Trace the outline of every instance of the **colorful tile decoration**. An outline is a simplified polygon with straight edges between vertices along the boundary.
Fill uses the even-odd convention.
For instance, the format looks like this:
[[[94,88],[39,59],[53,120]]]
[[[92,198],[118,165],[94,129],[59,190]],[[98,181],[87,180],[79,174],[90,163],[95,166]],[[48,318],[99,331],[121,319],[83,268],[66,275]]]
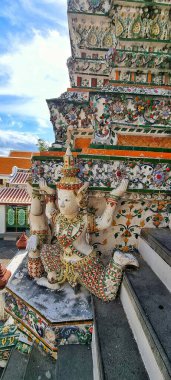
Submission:
[[[8,363],[7,362],[10,356],[11,351],[16,345],[18,341],[20,333],[19,332],[17,329],[17,325],[13,324],[5,325],[5,324],[0,327],[0,361],[3,361],[3,365],[4,367],[4,362]]]
[[[68,11],[75,12],[88,12],[104,14],[110,9],[110,1],[106,0],[108,1],[102,0],[103,1],[97,0],[90,0],[88,1],[84,0],[78,1],[80,0],[69,0],[68,3]]]
[[[32,340],[33,343],[37,343],[35,344],[44,352],[52,357],[56,360],[57,358],[57,352],[55,351],[53,351],[46,345],[41,341],[26,327],[21,323],[20,324],[18,320],[17,323],[17,325],[19,330],[24,334],[27,335],[28,338]],[[24,347],[20,343],[19,341],[16,347],[16,348],[20,350],[18,351],[27,350],[29,355],[31,348],[29,345],[26,349],[25,344]]]
[[[2,349],[4,350],[0,350],[0,361],[3,361],[7,362],[10,356],[11,350],[12,349]]]
[[[98,48],[107,49],[114,47],[114,38],[122,41],[127,38],[133,41],[137,39],[148,40],[159,40],[169,42],[169,7],[165,7],[161,8],[156,6],[154,11],[154,7],[137,7],[124,5],[112,4],[108,17],[104,18],[103,22],[104,22],[103,28],[98,19],[96,19],[94,23],[91,23],[91,17],[87,18],[86,23],[80,23],[80,18],[76,17],[71,19],[70,29],[72,41],[72,46],[76,49],[80,48],[85,49],[91,48],[100,49]]]
[[[119,249],[125,252],[137,250],[138,237],[142,228],[167,227],[169,222],[169,216],[167,206],[169,203],[169,201],[165,200],[146,199],[144,200],[121,201],[116,210],[113,221],[112,226],[109,230],[104,233],[98,233],[93,234],[92,239],[93,244],[96,249],[104,256],[110,254],[114,248]],[[101,213],[97,209],[97,200],[93,208],[93,198],[92,200],[92,211]],[[101,204],[101,211],[102,209],[102,199],[99,199],[99,204]]]
[[[16,345],[16,344],[18,340],[19,333],[17,331],[17,327],[14,325],[6,325],[8,326],[4,326],[0,327],[0,351],[3,349],[8,349]]]
[[[54,352],[56,352],[59,345],[70,344],[82,344],[91,343],[92,335],[92,322],[84,322],[78,324],[66,323],[64,325],[60,324],[58,325],[52,324],[47,320],[46,320],[39,314],[39,310],[34,310],[27,304],[14,294],[7,291],[5,303],[6,303],[6,310],[17,322],[18,327],[27,333],[30,332],[30,334],[28,334],[43,346],[47,347],[47,350]],[[21,343],[17,345],[21,347]]]
[[[24,354],[28,354],[28,356],[31,352],[33,347],[33,341],[28,335],[23,332],[20,331],[20,335],[19,336],[18,341],[15,348],[19,351],[23,353]]]
[[[49,289],[43,285],[37,284],[37,281],[30,278],[27,273],[27,258],[24,258],[8,284],[5,296],[5,309],[14,319],[19,330],[26,334],[42,348],[56,358],[59,345],[70,344],[86,344],[91,342],[93,325],[93,317],[91,303],[91,299],[88,291],[79,289],[76,293],[67,283],[62,286],[59,291]],[[21,333],[18,339],[16,348],[29,354],[31,345],[28,339],[22,338]]]
[[[171,126],[171,102],[169,98],[157,96],[159,90],[156,90],[156,96],[144,95],[124,94],[116,94],[112,95],[109,93],[99,94],[91,94],[88,102],[83,100],[78,104],[71,96],[69,91],[69,99],[57,99],[48,101],[48,104],[55,133],[55,143],[59,146],[65,146],[68,137],[67,130],[69,126],[72,131],[72,134],[77,134],[82,127],[85,132],[82,132],[82,138],[86,133],[86,129],[92,128],[93,134],[93,142],[99,144],[116,145],[117,143],[116,135],[117,131],[116,127],[123,127],[121,133],[129,132],[133,132],[137,130],[141,133],[141,127],[148,127],[148,133],[151,128],[151,134],[164,133],[168,138],[168,132],[164,131]],[[165,145],[165,147],[170,147],[170,139]],[[159,131],[156,131],[155,127],[159,127]],[[147,146],[150,146],[149,141]]]
[[[129,176],[129,190],[147,190],[170,191],[171,187],[171,164],[166,162],[160,162],[159,160],[147,161],[147,162],[142,159],[128,159],[122,160],[124,158],[116,159],[103,156],[103,158],[95,158],[87,157],[81,158],[81,155],[78,155],[78,163],[80,171],[78,175],[81,180],[89,183],[91,189],[98,187],[104,190],[104,188],[116,188],[124,176]],[[54,159],[42,160],[44,159],[35,160],[32,165],[33,183],[37,185],[39,180],[42,176],[46,180],[48,184],[56,184],[60,179],[62,175],[61,170],[63,163],[63,161]]]
[[[105,85],[106,81],[121,84],[142,85],[171,86],[171,78],[169,67],[170,54],[169,49],[169,0],[156,0],[154,4],[147,3],[145,7],[143,1],[139,1],[138,5],[133,2],[130,4],[125,1],[121,3],[105,1],[98,1],[82,0],[81,2],[73,0],[69,2],[68,6],[69,22],[72,52],[72,58],[68,60],[68,64],[71,86],[88,88],[95,87],[99,88]],[[94,17],[100,15],[101,17]]]
[[[107,0],[80,0],[69,0],[68,3],[68,11],[76,13],[76,12],[85,14],[88,13],[92,13],[97,15],[99,14],[108,15],[108,12],[111,8],[111,1]],[[169,2],[168,0],[157,0],[154,2],[156,6],[159,2],[160,6],[162,4],[166,5],[170,3]],[[143,3],[143,1],[139,1],[139,3]],[[114,8],[114,6],[112,3],[112,7]],[[145,12],[147,13],[147,9]]]

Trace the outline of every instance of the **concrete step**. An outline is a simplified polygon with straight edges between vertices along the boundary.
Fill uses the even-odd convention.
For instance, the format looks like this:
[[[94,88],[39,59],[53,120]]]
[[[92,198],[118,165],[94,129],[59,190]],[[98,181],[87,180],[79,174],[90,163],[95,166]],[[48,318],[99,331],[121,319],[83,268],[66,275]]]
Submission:
[[[119,299],[116,300],[109,303],[105,303],[95,297],[93,299],[94,303],[95,325],[95,336],[97,352],[96,351],[97,363],[97,367],[99,363],[99,371],[97,368],[98,375],[93,379],[118,380],[145,380],[149,379],[140,355],[138,349],[138,348],[129,325],[123,308]]]
[[[29,356],[28,354],[21,353],[21,352],[14,348],[13,348],[9,359],[7,365],[4,370],[1,377],[1,380],[22,380],[24,379],[24,375],[28,364]]]
[[[36,345],[33,348],[29,358],[28,364],[24,375],[23,380],[56,380],[56,374],[55,376],[56,368],[56,360],[51,357],[45,353],[42,352],[42,350],[38,349]]]
[[[140,253],[144,259],[168,289],[171,291],[171,230],[168,228],[149,228],[141,230],[141,236],[139,237],[138,248]]]
[[[121,300],[130,325],[146,368],[151,380],[167,380],[171,379],[171,346],[170,342],[171,332],[171,296],[168,290],[152,270],[142,258],[139,258],[140,270],[127,272],[125,274],[121,289]]]
[[[82,345],[68,345],[60,346],[59,349],[58,359],[57,361],[41,350],[40,351],[35,344],[30,354],[24,354],[14,348],[12,351],[6,367],[0,374],[0,379],[3,380],[65,380],[73,379],[74,380],[96,380],[93,376],[93,366],[91,349],[91,345]]]
[[[69,345],[59,346],[57,365],[56,370],[56,380],[83,380],[93,380],[93,367],[92,358],[91,347],[88,345],[73,345]]]
[[[2,239],[6,241],[12,241],[16,242],[17,237],[21,235],[21,232],[5,232],[7,233],[0,234],[0,239]]]

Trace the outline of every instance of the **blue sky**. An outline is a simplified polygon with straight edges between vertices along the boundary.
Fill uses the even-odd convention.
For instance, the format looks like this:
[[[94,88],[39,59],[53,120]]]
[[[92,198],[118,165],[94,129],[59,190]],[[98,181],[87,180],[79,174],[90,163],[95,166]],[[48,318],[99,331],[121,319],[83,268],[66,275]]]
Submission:
[[[0,155],[7,155],[10,150],[35,150],[37,139],[42,138],[50,143],[54,141],[53,129],[49,119],[49,112],[45,99],[57,97],[69,86],[68,70],[67,72],[66,61],[70,54],[67,19],[67,0],[1,0],[0,13]]]

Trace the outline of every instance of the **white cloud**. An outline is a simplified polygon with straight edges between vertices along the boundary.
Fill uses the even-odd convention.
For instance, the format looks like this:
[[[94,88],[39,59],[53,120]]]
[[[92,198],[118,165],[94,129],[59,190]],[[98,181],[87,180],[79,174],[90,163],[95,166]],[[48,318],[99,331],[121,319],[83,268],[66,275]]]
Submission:
[[[5,131],[0,129],[0,156],[4,155],[8,155],[10,150],[24,150],[33,151],[37,150],[36,143],[37,145],[38,136],[28,132],[23,132],[8,130]]]
[[[25,45],[21,44],[17,45],[14,52],[5,54],[0,56],[0,64],[5,65],[11,74],[11,76],[7,84],[0,86],[0,95],[8,95],[28,97],[28,102],[15,103],[11,102],[0,105],[0,112],[5,113],[17,114],[25,116],[32,116],[39,120],[42,127],[47,125],[47,119],[49,122],[49,112],[46,104],[45,99],[58,97],[61,93],[65,91],[69,85],[68,73],[66,65],[66,61],[70,53],[69,37],[65,35],[60,35],[56,30],[50,30],[46,36],[42,36],[39,32],[35,30],[33,40]]]
[[[9,155],[9,149],[6,149],[2,148],[2,150],[0,146],[0,156],[5,156],[5,157]]]
[[[49,128],[49,124],[50,124],[47,120],[40,118],[39,119],[38,117],[37,122],[41,128],[45,128],[43,129]]]
[[[0,142],[4,143],[4,144],[13,142],[14,141],[18,142],[22,144],[29,144],[27,143],[36,144],[37,142],[37,136],[31,133],[25,132],[20,132],[16,131],[8,130],[5,131],[0,129]]]
[[[9,127],[16,128],[16,129],[19,128],[21,129],[23,127],[23,123],[20,121],[13,120],[9,123]]]

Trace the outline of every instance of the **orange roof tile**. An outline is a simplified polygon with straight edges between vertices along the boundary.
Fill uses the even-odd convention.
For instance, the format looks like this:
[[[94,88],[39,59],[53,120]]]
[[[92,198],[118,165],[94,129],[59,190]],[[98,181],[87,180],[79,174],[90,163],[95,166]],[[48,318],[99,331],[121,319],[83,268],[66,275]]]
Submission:
[[[148,147],[147,146],[147,151],[139,151],[126,149],[126,150],[108,149],[104,149],[86,148],[82,149],[82,150],[81,154],[94,155],[100,155],[111,156],[118,157],[116,156],[127,157],[147,158],[164,159],[166,159],[171,160],[171,153],[169,152],[168,152],[148,151]]]
[[[22,157],[25,158],[23,157],[27,158],[31,158],[31,157],[33,153],[34,152],[24,151],[10,151],[9,156],[10,157],[20,157],[20,158]]]
[[[20,169],[30,169],[31,167],[31,159],[29,158],[5,157],[0,157],[0,175],[10,175],[12,172],[12,168],[15,166]]]

